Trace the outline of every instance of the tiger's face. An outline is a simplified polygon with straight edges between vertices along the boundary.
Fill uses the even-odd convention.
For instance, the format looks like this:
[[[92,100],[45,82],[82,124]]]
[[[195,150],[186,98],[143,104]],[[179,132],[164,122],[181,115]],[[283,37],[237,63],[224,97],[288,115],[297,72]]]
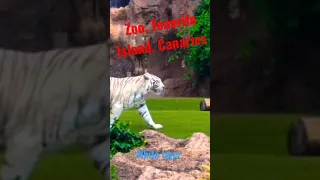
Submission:
[[[148,90],[158,95],[163,95],[164,93],[164,85],[161,79],[158,77],[154,75],[147,73],[145,73],[144,76],[145,79],[148,80]]]

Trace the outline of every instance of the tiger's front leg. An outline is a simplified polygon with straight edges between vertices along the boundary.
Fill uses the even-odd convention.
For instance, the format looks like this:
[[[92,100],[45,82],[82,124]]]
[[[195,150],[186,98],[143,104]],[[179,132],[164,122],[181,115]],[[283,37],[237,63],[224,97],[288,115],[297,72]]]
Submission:
[[[164,127],[160,124],[155,124],[155,123],[152,118],[148,108],[146,104],[146,102],[142,103],[138,108],[138,111],[140,115],[145,121],[148,125],[154,129],[160,129]]]
[[[104,135],[95,138],[95,142],[90,145],[89,150],[89,154],[93,160],[96,168],[97,169],[104,175],[106,180],[110,180],[110,139],[108,136],[110,135]]]

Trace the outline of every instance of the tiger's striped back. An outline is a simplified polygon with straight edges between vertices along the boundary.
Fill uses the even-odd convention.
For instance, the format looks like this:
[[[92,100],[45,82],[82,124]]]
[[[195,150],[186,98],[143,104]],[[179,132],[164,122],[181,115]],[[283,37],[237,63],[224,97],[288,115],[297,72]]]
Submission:
[[[157,93],[161,92],[162,94],[164,86],[160,78],[154,75],[149,73],[145,73],[145,74],[139,76],[120,78],[110,77],[110,107],[112,107],[116,103],[120,104],[127,105],[134,94],[139,94],[144,95],[152,91]]]
[[[132,94],[133,93],[139,91],[145,91],[145,89],[147,85],[147,80],[146,82],[144,78],[141,74],[141,76],[130,77],[120,78],[110,77],[110,107],[112,107],[115,102],[121,102],[125,104],[129,99]]]
[[[51,50],[53,51],[33,53],[27,53],[9,50],[0,49],[0,134],[1,142],[6,142],[13,135],[17,132],[27,131],[42,139],[45,143],[56,142],[70,131],[74,130],[75,126],[72,121],[77,122],[79,127],[86,122],[80,121],[82,116],[83,121],[89,121],[85,117],[100,113],[99,107],[108,96],[106,86],[108,79],[109,64],[108,64],[106,47],[105,43],[86,47],[78,48]],[[97,114],[97,122],[100,120]]]

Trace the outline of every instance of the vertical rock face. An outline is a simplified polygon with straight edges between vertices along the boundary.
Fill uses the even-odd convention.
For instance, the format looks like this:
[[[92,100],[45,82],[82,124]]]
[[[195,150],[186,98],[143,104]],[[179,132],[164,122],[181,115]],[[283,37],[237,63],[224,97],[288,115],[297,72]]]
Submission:
[[[102,0],[70,1],[64,1],[48,0],[44,1],[30,0],[4,0],[0,2],[0,27],[0,48],[5,48],[26,51],[39,51],[48,50],[54,48],[52,44],[54,32],[62,32],[67,33],[69,37],[68,47],[73,46],[79,46],[93,44],[103,41],[106,37],[103,15],[107,11],[102,8],[103,5]]]
[[[149,20],[155,19],[158,21],[164,21],[168,20],[177,19],[187,14],[192,15],[195,9],[199,4],[200,0],[192,0],[194,1],[186,0],[173,1],[171,0],[156,0],[152,1],[144,0],[131,0],[128,6],[119,8],[112,8],[110,13],[111,23],[111,37],[118,40],[121,40],[127,44],[128,43],[132,45],[140,45],[145,43],[144,38],[146,34],[134,35],[126,36],[126,28],[125,24],[130,23],[131,26],[143,25],[148,32],[147,37],[151,38],[152,42],[156,42],[160,38],[165,38],[173,30],[152,31],[152,24]]]
[[[39,50],[47,50],[50,46],[48,39],[46,36],[46,31],[45,26],[47,25],[45,19],[44,14],[48,11],[51,5],[50,2],[42,3],[29,1],[17,0],[5,0],[0,2],[0,26],[3,28],[0,28],[0,47],[5,48],[16,49],[28,51]]]
[[[184,82],[184,75],[187,69],[186,69],[181,58],[171,63],[168,62],[170,56],[173,55],[174,51],[159,51],[157,45],[158,39],[163,39],[166,41],[171,41],[177,39],[176,35],[176,30],[172,29],[159,31],[152,31],[152,24],[150,20],[155,19],[158,21],[165,21],[179,18],[188,14],[192,16],[196,8],[199,4],[200,0],[179,0],[175,1],[169,0],[155,0],[151,1],[147,0],[131,0],[128,6],[117,8],[111,8],[110,16],[111,20],[110,30],[111,36],[115,43],[116,44],[121,44],[125,46],[129,44],[132,46],[143,45],[150,41],[152,45],[152,47],[156,52],[143,57],[118,58],[116,54],[111,61],[115,71],[111,74],[123,74],[125,77],[125,73],[118,73],[126,69],[132,71],[134,75],[142,74],[145,68],[147,68],[149,72],[159,76],[164,81],[167,79],[173,79],[180,82],[181,86],[177,87],[169,83],[168,96],[194,96],[195,94],[190,87],[192,83]],[[125,24],[129,24],[132,26],[143,25],[148,32],[147,34],[126,35],[126,28]],[[208,91],[206,95],[207,97],[209,92]],[[186,93],[179,93],[181,92],[188,92]]]

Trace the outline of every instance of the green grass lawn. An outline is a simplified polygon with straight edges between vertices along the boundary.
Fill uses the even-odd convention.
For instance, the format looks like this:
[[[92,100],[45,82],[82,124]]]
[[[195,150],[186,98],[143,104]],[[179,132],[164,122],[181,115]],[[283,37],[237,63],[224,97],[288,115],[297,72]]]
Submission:
[[[212,126],[211,147],[211,176],[218,180],[305,180],[311,180],[320,179],[320,157],[289,157],[286,151],[286,139],[287,131],[291,122],[300,117],[296,115],[213,115],[211,123]]]
[[[147,102],[153,118],[155,122],[163,125],[165,127],[160,132],[164,133],[173,138],[186,138],[191,136],[195,132],[203,132],[210,136],[210,122],[209,118],[210,116],[209,112],[203,112],[199,111],[200,98],[189,98],[185,99],[148,99]],[[68,180],[73,179],[82,180],[93,180],[104,179],[94,168],[87,156],[76,148],[72,148],[57,154],[49,154],[42,158],[32,175],[31,180]],[[132,121],[130,126],[134,132],[140,132],[148,127],[142,118],[141,118],[136,110],[124,111],[119,121]]]
[[[147,101],[152,117],[156,124],[161,124],[165,127],[159,131],[171,137],[176,138],[186,138],[191,136],[195,132],[202,132],[210,136],[210,112],[204,112],[199,110],[199,106],[201,99],[197,98],[189,98],[187,99],[151,99]],[[136,110],[130,110],[123,113],[119,121],[131,121],[132,123],[130,126],[134,132],[140,132],[145,129],[149,129],[145,122],[140,116]]]

